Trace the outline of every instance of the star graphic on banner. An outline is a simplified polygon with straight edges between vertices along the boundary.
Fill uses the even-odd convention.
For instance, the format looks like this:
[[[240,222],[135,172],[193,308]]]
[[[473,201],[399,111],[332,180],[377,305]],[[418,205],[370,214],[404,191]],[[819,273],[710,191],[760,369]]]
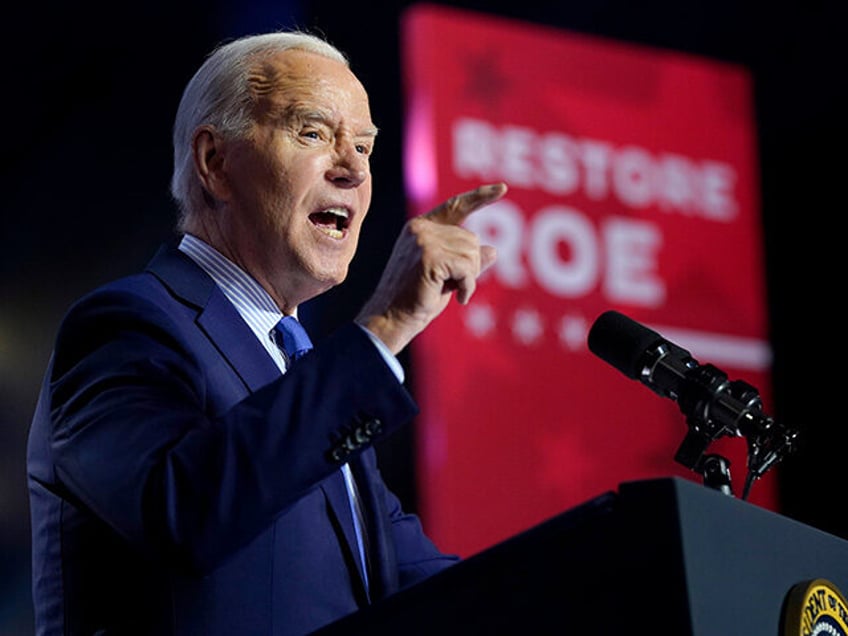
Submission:
[[[481,338],[490,334],[494,329],[496,325],[496,320],[494,312],[489,304],[477,304],[469,306],[465,314],[465,323],[468,330],[476,337]]]
[[[490,51],[468,53],[465,62],[466,78],[465,93],[471,98],[489,104],[494,100],[508,91],[510,82],[508,77],[501,71],[496,52],[492,50]]]
[[[540,339],[544,331],[541,318],[538,312],[534,309],[525,309],[517,309],[513,317],[512,329],[513,334],[517,340],[526,345],[533,344]]]
[[[561,318],[560,322],[558,335],[561,343],[569,350],[574,351],[582,348],[586,341],[588,334],[589,326],[585,318],[581,315],[566,315]]]
[[[547,316],[531,305],[525,305],[515,310],[511,318],[498,311],[497,307],[484,301],[467,306],[462,315],[463,324],[468,333],[475,338],[481,339],[491,336],[497,329],[499,323],[508,324],[515,342],[525,345],[536,345],[545,337],[547,322],[551,325],[551,334],[557,338],[563,351],[578,352],[585,349],[590,325],[583,314],[574,311],[557,316]]]

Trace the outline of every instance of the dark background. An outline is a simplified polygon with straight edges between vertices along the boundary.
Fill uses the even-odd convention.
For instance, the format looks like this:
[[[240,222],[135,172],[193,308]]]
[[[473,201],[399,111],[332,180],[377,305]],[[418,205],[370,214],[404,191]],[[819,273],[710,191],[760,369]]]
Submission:
[[[348,283],[302,310],[317,337],[353,315],[372,287],[406,214],[401,171],[402,80],[400,74],[398,18],[407,3],[295,2],[194,0],[97,6],[29,3],[6,12],[2,24],[3,95],[0,281],[0,634],[26,635],[32,632],[29,587],[29,525],[24,462],[26,433],[56,326],[69,303],[94,285],[141,268],[172,230],[175,213],[167,191],[171,167],[170,127],[182,87],[213,46],[225,38],[284,27],[300,27],[322,33],[346,53],[371,96],[372,116],[382,132],[373,163],[375,197]],[[848,539],[844,452],[846,440],[842,380],[842,217],[845,212],[846,15],[841,2],[749,3],[729,0],[630,2],[619,0],[545,3],[462,2],[451,5],[584,33],[691,53],[744,65],[752,71],[755,85],[774,373],[775,417],[802,430],[801,448],[781,466],[781,509],[788,516]],[[393,437],[380,448],[386,475],[412,511],[416,506],[410,432]]]

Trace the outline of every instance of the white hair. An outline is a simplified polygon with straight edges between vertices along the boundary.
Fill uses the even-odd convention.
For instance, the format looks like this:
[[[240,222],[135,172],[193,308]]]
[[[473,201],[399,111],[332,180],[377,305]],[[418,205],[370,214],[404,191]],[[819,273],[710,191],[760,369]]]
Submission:
[[[252,99],[248,78],[253,65],[258,58],[291,49],[310,51],[350,66],[346,56],[334,46],[317,36],[299,31],[287,31],[245,36],[218,47],[212,52],[187,84],[178,107],[173,130],[174,163],[170,189],[180,211],[179,225],[183,229],[188,216],[194,213],[202,198],[202,188],[193,168],[192,141],[195,130],[203,124],[213,125],[222,134],[236,136],[246,133],[251,123],[250,107]]]

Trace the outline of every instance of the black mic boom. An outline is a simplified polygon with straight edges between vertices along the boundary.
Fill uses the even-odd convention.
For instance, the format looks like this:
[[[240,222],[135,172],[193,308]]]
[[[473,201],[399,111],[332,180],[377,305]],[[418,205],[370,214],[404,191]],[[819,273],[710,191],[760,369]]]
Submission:
[[[590,351],[632,379],[640,381],[662,396],[677,400],[681,383],[685,378],[686,372],[699,365],[687,351],[665,340],[661,335],[620,313],[613,311],[606,311],[596,320],[589,333],[588,344]]]
[[[686,350],[666,340],[658,333],[616,311],[607,311],[597,318],[588,335],[588,344],[590,351],[632,379],[639,381],[661,396],[676,401],[682,413],[686,416],[690,431],[677,453],[676,460],[694,470],[704,470],[702,464],[703,454],[710,442],[725,435],[744,437],[748,440],[748,478],[745,490],[746,497],[751,484],[792,449],[797,433],[776,424],[774,420],[763,412],[760,396],[754,387],[742,381],[729,381],[726,374],[710,364],[702,365]]]

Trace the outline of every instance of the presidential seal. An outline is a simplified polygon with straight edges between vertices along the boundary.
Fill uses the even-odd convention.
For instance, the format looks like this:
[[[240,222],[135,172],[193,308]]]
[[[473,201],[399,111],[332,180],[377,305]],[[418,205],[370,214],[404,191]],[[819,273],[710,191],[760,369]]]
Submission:
[[[782,636],[848,636],[848,604],[843,596],[833,583],[824,579],[815,579],[796,584],[786,596]]]

